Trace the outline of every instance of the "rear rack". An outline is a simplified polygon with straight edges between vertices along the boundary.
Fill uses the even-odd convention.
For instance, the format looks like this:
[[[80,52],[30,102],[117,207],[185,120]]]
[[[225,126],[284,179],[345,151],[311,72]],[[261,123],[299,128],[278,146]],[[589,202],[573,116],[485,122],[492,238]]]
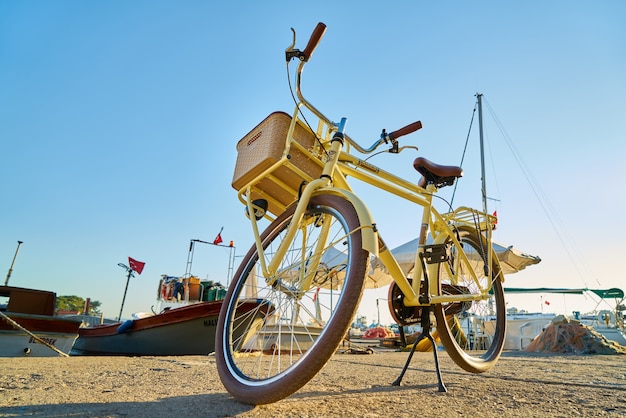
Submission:
[[[443,219],[448,223],[458,226],[467,226],[478,229],[482,232],[495,229],[497,222],[497,217],[475,209],[463,206],[451,212],[442,214]]]

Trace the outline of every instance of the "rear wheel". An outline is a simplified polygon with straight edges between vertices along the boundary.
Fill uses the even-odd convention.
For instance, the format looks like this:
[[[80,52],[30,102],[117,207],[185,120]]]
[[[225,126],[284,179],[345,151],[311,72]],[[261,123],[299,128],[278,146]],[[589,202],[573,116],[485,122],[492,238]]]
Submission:
[[[491,288],[489,299],[458,303],[439,304],[434,306],[437,328],[441,340],[448,354],[458,366],[469,372],[478,373],[484,372],[493,367],[499,358],[504,345],[506,332],[506,309],[502,284],[502,273],[495,261],[485,273],[486,257],[486,240],[474,230],[461,228],[458,232],[458,238],[469,261],[469,264],[460,262],[457,254],[459,250],[452,244],[449,261],[439,266],[439,285],[442,294],[481,294],[480,288],[487,288],[490,284]],[[458,269],[457,280],[450,280],[450,269]],[[469,268],[475,272],[478,279],[477,284],[468,273]]]
[[[362,237],[357,213],[350,202],[338,196],[321,195],[313,197],[291,245],[273,277],[263,277],[256,245],[252,247],[242,261],[224,300],[218,322],[216,338],[216,358],[219,375],[228,392],[239,401],[250,404],[264,404],[277,401],[295,392],[316,375],[334,353],[347,332],[361,298],[369,253],[362,249]],[[292,220],[295,207],[292,207],[270,224],[260,237],[269,260],[285,237],[286,230]],[[257,304],[255,308],[249,309],[250,302]]]

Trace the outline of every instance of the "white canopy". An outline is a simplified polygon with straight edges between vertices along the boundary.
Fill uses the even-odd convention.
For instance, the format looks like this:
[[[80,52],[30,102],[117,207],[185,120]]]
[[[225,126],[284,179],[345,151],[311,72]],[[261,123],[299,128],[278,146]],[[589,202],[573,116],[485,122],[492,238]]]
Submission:
[[[505,275],[515,273],[525,268],[530,265],[537,264],[542,260],[537,256],[533,256],[520,251],[511,246],[505,246],[501,244],[493,242],[492,245],[500,263],[502,270]],[[391,251],[394,256],[397,260],[403,272],[407,275],[413,270],[418,244],[418,239],[416,238],[397,247]],[[392,279],[387,270],[379,259],[375,258],[371,261],[371,268],[368,279],[366,284],[368,288],[377,288],[391,283]]]

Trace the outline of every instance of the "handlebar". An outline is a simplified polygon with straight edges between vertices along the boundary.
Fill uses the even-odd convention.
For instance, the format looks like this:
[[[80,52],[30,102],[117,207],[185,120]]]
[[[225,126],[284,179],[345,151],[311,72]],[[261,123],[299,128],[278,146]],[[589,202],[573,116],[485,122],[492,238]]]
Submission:
[[[422,128],[422,124],[420,120],[410,124],[391,133],[387,134],[384,129],[381,135],[381,139],[376,142],[372,148],[374,149],[379,146],[382,142],[386,143],[391,142],[391,148],[387,152],[396,154],[400,153],[403,149],[410,148],[417,149],[417,147],[411,146],[399,147],[399,142],[396,140],[400,137],[411,133],[416,131]]]
[[[296,37],[295,31],[292,27],[293,37],[293,43],[285,50],[286,55],[287,65],[294,58],[298,58],[300,62],[297,72],[296,85],[296,93],[301,102],[311,111],[323,120],[331,121],[303,97],[300,86],[301,77],[301,73],[305,63],[309,60],[325,33],[326,27],[325,23],[319,22],[314,29],[304,50],[302,51],[295,49]],[[384,130],[380,138],[368,149],[362,147],[347,135],[343,135],[345,139],[360,152],[367,154],[372,152],[382,144],[391,141],[392,147],[388,152],[393,153],[398,153],[405,148],[417,148],[412,146],[399,148],[397,140],[400,137],[414,132],[422,128],[422,121],[417,121],[388,134]]]
[[[396,139],[400,137],[414,132],[422,128],[422,124],[421,121],[417,121],[404,127],[393,132],[388,135],[391,140]]]

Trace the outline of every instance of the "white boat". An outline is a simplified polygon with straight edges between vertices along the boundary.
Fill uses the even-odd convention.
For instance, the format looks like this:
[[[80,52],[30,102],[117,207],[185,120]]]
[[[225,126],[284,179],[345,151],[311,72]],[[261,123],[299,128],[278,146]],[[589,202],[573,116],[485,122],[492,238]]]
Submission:
[[[78,331],[81,324],[80,320],[61,317],[55,315],[56,294],[54,292],[10,286],[0,286],[0,357],[50,357],[69,354],[78,335]]]
[[[261,326],[244,346],[243,351],[248,351],[252,352],[259,351],[265,352],[284,351],[298,351],[305,352],[311,347],[323,329],[317,326],[307,325],[274,324],[274,325]]]
[[[576,311],[573,317],[578,320],[583,324],[593,327],[595,331],[597,331],[608,339],[614,341],[623,346],[626,346],[626,334],[623,326],[624,322],[624,318],[622,315],[621,322],[622,326],[620,328],[620,322],[618,316],[615,315],[615,312],[608,310],[603,310],[584,315],[580,315]]]

